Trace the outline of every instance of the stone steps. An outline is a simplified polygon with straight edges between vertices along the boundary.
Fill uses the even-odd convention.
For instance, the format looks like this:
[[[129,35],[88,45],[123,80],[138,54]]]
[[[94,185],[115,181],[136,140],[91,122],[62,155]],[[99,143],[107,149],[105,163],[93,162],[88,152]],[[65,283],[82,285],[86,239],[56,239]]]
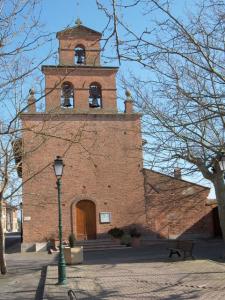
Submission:
[[[86,251],[90,251],[107,250],[119,249],[123,249],[127,248],[126,245],[119,245],[114,242],[114,241],[107,239],[108,240],[98,239],[96,240],[90,240],[76,241],[76,246],[83,246],[83,250]]]

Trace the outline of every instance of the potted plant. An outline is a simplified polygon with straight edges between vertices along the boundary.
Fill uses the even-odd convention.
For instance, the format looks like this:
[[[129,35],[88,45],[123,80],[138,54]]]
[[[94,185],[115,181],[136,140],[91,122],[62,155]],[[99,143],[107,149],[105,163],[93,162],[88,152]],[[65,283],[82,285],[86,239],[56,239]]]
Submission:
[[[76,239],[73,233],[72,232],[69,236],[68,241],[69,239],[69,246],[64,247],[64,253],[66,264],[72,265],[75,264],[79,264],[83,262],[83,246],[76,246]]]
[[[76,241],[75,235],[72,233],[69,235],[68,242],[69,240],[69,245],[71,248],[75,247]]]
[[[112,238],[112,239],[116,244],[120,244],[120,241],[124,233],[125,232],[121,229],[116,227],[112,228],[108,231],[109,236],[110,234]]]
[[[131,238],[130,234],[126,234],[126,233],[122,236],[121,240],[121,244],[123,245],[127,245],[125,246],[129,247],[131,246]]]
[[[141,233],[136,229],[138,228],[134,227],[129,230],[129,231],[131,238],[131,243],[132,247],[136,247],[134,248],[140,247],[141,241],[140,242]]]

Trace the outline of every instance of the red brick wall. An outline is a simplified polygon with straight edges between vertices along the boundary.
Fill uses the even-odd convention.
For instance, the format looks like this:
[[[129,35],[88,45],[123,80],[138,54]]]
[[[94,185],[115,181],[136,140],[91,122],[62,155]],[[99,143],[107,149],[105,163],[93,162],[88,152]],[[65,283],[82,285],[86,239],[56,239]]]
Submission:
[[[153,171],[144,170],[145,182],[142,171],[141,142],[139,116],[135,115],[74,115],[59,115],[47,121],[43,121],[44,115],[23,115],[24,127],[33,128],[32,132],[25,131],[23,141],[26,152],[23,161],[23,178],[24,182],[38,171],[43,170],[32,179],[25,183],[23,190],[24,216],[30,216],[32,220],[24,222],[24,242],[44,241],[57,233],[58,212],[54,173],[51,165],[56,155],[64,156],[65,168],[63,178],[63,215],[64,237],[65,239],[73,229],[76,233],[75,206],[76,202],[83,199],[92,200],[96,205],[97,232],[99,236],[115,226],[126,227],[136,223],[148,234],[166,238],[183,237],[213,236],[213,222],[210,207],[205,205],[209,189],[204,187],[173,178]],[[99,223],[99,212],[112,212],[112,223],[105,225]],[[145,187],[145,202],[144,199],[144,185]],[[40,131],[37,136],[34,132]],[[48,134],[55,137],[49,137]]]
[[[181,180],[152,171],[144,169],[145,179],[145,184],[146,206],[148,227],[150,232],[165,238],[185,237],[212,236],[213,234],[213,223],[211,210],[210,206],[206,206],[206,199],[210,189]]]
[[[57,235],[58,230],[57,226],[58,222],[57,192],[55,188],[55,176],[51,165],[56,155],[64,156],[65,168],[63,178],[62,196],[63,200],[63,234],[66,239],[71,231],[71,205],[81,199],[93,200],[96,204],[97,234],[105,233],[111,228],[115,226],[121,227],[136,223],[145,224],[144,191],[144,184],[142,171],[142,156],[141,149],[140,120],[138,115],[117,115],[79,115],[75,114],[67,115],[62,114],[44,123],[42,115],[23,115],[24,128],[32,128],[33,132],[25,131],[23,137],[23,143],[25,152],[23,160],[23,178],[24,182],[34,174],[40,171],[35,177],[24,184],[23,192],[24,210],[24,217],[31,217],[30,221],[24,221],[24,242],[30,242],[45,241],[53,235]],[[105,225],[99,223],[99,212],[112,212],[112,223]],[[58,136],[49,138],[47,134]],[[34,131],[39,133],[35,136]]]

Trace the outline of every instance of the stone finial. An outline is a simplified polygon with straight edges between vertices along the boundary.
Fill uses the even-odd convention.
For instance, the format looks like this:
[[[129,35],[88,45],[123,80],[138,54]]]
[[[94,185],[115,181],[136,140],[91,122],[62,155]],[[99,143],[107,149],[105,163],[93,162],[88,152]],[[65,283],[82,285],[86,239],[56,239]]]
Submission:
[[[35,95],[34,97],[35,92],[34,88],[32,88],[29,90],[28,105],[28,111],[29,113],[33,113],[36,112],[35,101],[36,103]]]
[[[127,98],[127,100],[132,100],[131,93],[128,89],[126,89],[125,94]]]
[[[82,20],[81,22],[80,18],[77,18],[77,20],[75,22],[76,25],[78,26],[82,25]]]
[[[124,101],[125,107],[125,113],[132,113],[133,111],[133,102],[131,94],[129,90],[127,89],[125,93],[126,97],[126,100]]]

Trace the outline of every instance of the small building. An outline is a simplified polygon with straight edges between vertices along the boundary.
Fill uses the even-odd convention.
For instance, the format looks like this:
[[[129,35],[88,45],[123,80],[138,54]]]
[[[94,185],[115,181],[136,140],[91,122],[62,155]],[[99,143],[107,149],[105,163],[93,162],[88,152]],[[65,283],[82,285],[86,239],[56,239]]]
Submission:
[[[5,201],[3,203],[3,212],[2,216],[3,224],[3,231],[6,232],[16,232],[19,230],[18,221],[18,211],[17,207],[13,206],[9,204]]]
[[[210,189],[206,187],[183,180],[179,169],[175,169],[174,173],[174,177],[170,176],[150,170],[144,168],[145,189],[146,219],[148,226],[154,234],[158,237],[173,239],[176,238],[207,238],[215,235],[215,229],[218,224],[218,220],[216,220],[212,211],[212,207],[208,205],[207,199]]]
[[[66,240],[72,231],[78,240],[95,239],[105,238],[109,229],[116,227],[128,228],[136,225],[145,237],[152,238],[172,238],[182,236],[213,236],[213,224],[210,207],[205,204],[209,192],[208,188],[184,181],[179,176],[172,177],[148,170],[143,168],[143,161],[141,127],[141,114],[135,112],[130,94],[126,93],[124,113],[118,112],[116,90],[116,76],[118,67],[102,66],[100,62],[100,44],[101,34],[79,23],[56,34],[59,41],[59,65],[42,65],[42,71],[45,76],[45,111],[37,113],[34,91],[30,91],[28,111],[21,115],[23,129],[22,144],[22,152],[17,150],[17,160],[22,157],[22,166],[18,160],[19,172],[23,181],[23,248],[27,249],[36,243],[45,243],[50,239],[58,236],[58,210],[56,186],[52,163],[57,155],[62,156],[65,166],[62,182],[62,208],[63,236]]]

